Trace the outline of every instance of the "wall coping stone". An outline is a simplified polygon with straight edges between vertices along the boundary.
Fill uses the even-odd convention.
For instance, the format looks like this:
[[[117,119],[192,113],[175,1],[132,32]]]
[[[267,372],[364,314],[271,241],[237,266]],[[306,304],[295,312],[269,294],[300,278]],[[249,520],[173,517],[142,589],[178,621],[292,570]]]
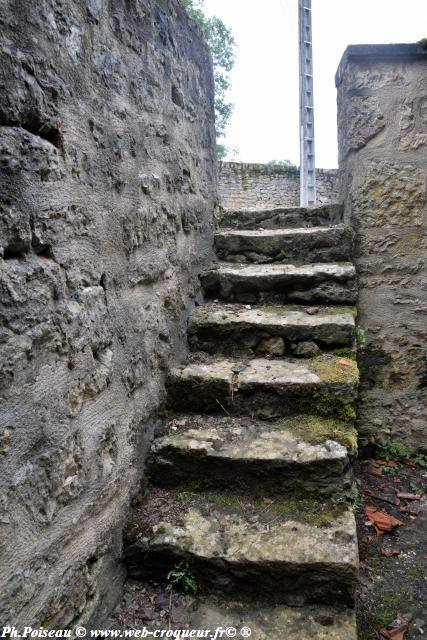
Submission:
[[[263,174],[286,173],[300,176],[299,175],[300,172],[299,167],[293,168],[281,167],[277,165],[273,165],[258,163],[249,163],[235,162],[221,161],[219,164],[219,173],[222,173],[223,168],[233,170],[236,172],[249,172]],[[338,169],[332,169],[316,168],[316,172],[325,175],[337,175]]]
[[[349,62],[359,62],[364,63],[390,60],[391,61],[402,60],[407,61],[423,59],[427,60],[427,49],[416,43],[398,43],[396,44],[372,44],[350,45],[346,48],[339,64],[335,77],[335,86],[338,88],[342,81],[345,69]]]

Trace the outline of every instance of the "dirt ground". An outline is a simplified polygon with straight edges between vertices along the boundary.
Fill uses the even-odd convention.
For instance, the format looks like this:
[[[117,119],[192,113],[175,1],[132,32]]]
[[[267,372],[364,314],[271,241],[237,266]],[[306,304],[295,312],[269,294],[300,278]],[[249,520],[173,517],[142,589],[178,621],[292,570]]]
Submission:
[[[145,626],[148,630],[168,628],[187,628],[188,610],[192,605],[194,598],[174,590],[169,591],[164,584],[152,583],[145,583],[129,580],[126,584],[122,599],[107,626],[112,629],[140,629]]]
[[[367,460],[358,462],[355,470],[359,496],[356,506],[360,559],[360,574],[357,593],[358,640],[383,640],[388,637],[394,640],[413,640],[427,637],[427,471],[409,462],[374,462]],[[194,602],[193,598],[174,589],[168,592],[166,585],[128,581],[122,601],[118,606],[110,623],[110,627],[119,629],[134,628],[185,628]],[[402,523],[378,536],[374,526],[366,514],[366,507],[374,507],[369,511],[374,519],[379,515],[387,524],[390,516]],[[389,636],[379,634],[382,629],[388,630]],[[410,495],[412,498],[399,498],[397,494]]]
[[[393,462],[388,466],[368,461],[362,461],[357,464],[356,472],[360,498],[357,514],[360,561],[360,573],[357,598],[357,611],[359,640],[371,640],[383,638],[379,631],[391,625],[396,627],[395,635],[389,635],[393,640],[427,638],[427,472],[418,466],[412,466],[410,462]],[[403,523],[377,537],[375,529],[366,514],[366,508],[371,506],[393,517]],[[399,498],[398,494],[419,496],[421,500]],[[402,628],[403,635],[398,635],[397,628]],[[387,554],[396,553],[395,556],[386,557],[382,552]]]

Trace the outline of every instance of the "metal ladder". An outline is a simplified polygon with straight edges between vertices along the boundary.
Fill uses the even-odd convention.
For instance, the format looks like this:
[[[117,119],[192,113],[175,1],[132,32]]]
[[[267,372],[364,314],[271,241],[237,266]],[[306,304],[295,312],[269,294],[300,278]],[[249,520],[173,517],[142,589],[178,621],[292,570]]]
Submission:
[[[299,22],[299,53],[300,119],[300,207],[314,205],[316,201],[315,143],[314,138],[314,112],[313,89],[313,66],[312,43],[312,23],[311,0],[298,0]]]

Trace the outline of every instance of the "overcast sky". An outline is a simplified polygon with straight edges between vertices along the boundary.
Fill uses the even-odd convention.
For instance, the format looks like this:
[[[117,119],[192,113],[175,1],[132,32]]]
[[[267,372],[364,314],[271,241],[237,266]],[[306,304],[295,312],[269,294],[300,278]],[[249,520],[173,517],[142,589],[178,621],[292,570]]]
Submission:
[[[234,112],[225,143],[230,147],[239,149],[236,159],[246,162],[265,162],[275,159],[288,159],[299,165],[298,120],[298,25],[297,12],[298,0],[205,0],[206,14],[219,16],[232,29],[237,45],[236,65],[232,73],[232,88],[230,98],[234,105]],[[337,166],[336,131],[336,96],[333,76],[347,44],[403,42],[415,42],[427,36],[427,0],[312,0],[315,98],[316,167],[331,168]]]

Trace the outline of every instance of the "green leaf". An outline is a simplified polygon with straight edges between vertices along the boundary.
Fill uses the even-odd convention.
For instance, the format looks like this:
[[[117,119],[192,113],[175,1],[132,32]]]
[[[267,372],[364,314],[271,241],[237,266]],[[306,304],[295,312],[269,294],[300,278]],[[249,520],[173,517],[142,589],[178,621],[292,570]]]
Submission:
[[[187,12],[200,25],[211,52],[214,72],[215,92],[215,125],[217,138],[223,136],[232,114],[233,105],[226,100],[226,94],[230,87],[229,73],[233,67],[235,62],[235,41],[231,31],[223,22],[220,18],[214,16],[210,17],[205,16],[203,12],[203,0],[181,0],[181,1]]]

